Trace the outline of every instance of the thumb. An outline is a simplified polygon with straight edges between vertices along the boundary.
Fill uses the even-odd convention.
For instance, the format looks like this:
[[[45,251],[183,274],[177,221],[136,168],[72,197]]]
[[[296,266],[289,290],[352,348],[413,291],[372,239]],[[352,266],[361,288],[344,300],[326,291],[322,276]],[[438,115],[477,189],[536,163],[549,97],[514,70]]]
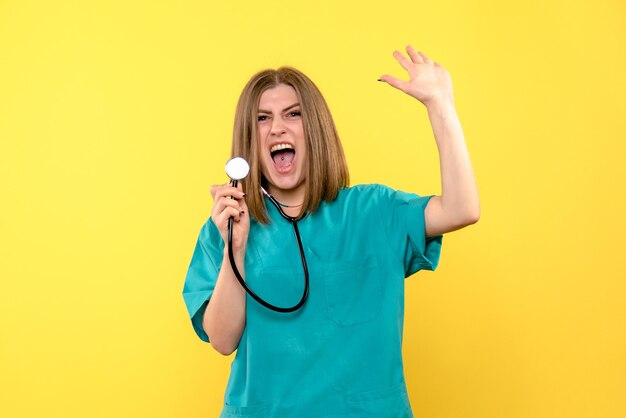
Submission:
[[[396,78],[390,75],[382,75],[379,80],[380,81],[385,82],[393,87],[398,89],[404,91],[404,87],[406,83],[405,81]]]

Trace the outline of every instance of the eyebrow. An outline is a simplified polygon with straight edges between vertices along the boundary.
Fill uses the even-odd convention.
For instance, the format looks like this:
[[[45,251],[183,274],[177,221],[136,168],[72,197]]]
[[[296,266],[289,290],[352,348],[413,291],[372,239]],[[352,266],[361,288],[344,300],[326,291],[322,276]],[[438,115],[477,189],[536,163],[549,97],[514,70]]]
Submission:
[[[300,106],[300,103],[295,103],[283,109],[282,112],[285,112],[295,107]],[[268,110],[260,109],[257,111],[260,113],[272,114],[272,112]]]

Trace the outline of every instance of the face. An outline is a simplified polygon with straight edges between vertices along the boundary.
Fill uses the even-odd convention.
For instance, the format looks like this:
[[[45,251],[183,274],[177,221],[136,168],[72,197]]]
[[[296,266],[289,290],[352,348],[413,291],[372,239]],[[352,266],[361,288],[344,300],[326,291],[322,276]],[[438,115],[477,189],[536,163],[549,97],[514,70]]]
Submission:
[[[306,159],[307,155],[301,111],[301,106],[294,88],[285,84],[281,84],[262,93],[259,104],[259,112],[257,116],[262,172],[269,185],[269,192],[277,196],[285,198],[290,197],[300,202],[283,202],[287,203],[301,203],[304,196]]]

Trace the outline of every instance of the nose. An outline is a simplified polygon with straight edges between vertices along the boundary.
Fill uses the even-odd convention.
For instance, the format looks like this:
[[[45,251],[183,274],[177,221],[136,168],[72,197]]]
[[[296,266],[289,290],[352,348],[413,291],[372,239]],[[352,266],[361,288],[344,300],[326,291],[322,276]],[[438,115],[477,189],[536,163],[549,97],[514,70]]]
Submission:
[[[284,122],[281,117],[277,117],[273,118],[272,123],[270,134],[278,136],[284,134],[286,131]]]

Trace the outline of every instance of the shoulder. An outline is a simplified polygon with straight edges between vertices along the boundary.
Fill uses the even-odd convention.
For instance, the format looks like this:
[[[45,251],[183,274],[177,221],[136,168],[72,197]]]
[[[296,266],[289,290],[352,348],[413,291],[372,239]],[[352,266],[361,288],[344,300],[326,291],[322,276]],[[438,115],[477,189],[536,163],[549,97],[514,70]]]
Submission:
[[[376,198],[383,198],[392,194],[394,190],[387,186],[380,184],[360,184],[354,186],[348,187],[341,190],[338,197],[341,198],[353,198],[361,199]]]
[[[361,184],[348,188],[342,189],[339,196],[340,206],[349,206],[356,205],[360,208],[373,208],[377,209],[383,213],[391,211],[404,210],[407,208],[419,207],[423,210],[432,196],[422,196],[417,194],[395,189],[382,184]]]
[[[321,213],[329,212],[335,214],[346,211],[353,215],[363,215],[367,213],[378,213],[379,215],[391,209],[398,200],[398,193],[404,193],[382,184],[359,184],[353,186],[341,188],[335,200],[328,202],[322,202],[318,211]]]
[[[398,198],[398,193],[403,193],[399,191],[382,184],[360,184],[354,186],[342,189],[339,194],[338,199],[341,203],[350,204],[363,204],[367,202],[368,206],[388,205]]]
[[[366,213],[379,213],[386,210],[393,198],[394,190],[382,184],[361,184],[341,189],[337,198],[331,205],[339,210],[347,210],[354,215],[355,214],[363,215]]]

